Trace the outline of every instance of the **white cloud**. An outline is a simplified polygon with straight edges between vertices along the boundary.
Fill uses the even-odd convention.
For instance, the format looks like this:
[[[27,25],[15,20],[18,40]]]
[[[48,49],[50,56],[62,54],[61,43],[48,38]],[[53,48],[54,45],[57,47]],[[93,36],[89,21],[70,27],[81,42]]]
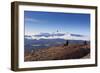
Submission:
[[[32,18],[27,18],[29,17],[26,18],[25,16],[25,21],[28,22],[32,22],[32,23],[36,22],[40,22],[40,20]]]
[[[59,39],[72,40],[90,40],[90,37],[85,35],[80,36],[82,37],[72,36],[68,33],[62,33],[65,35],[59,36],[51,36],[45,37],[44,35],[42,36],[36,37],[38,36],[33,35],[29,35],[31,36],[30,39],[38,39],[36,40],[43,39],[55,39],[59,38]],[[51,35],[53,34],[51,33],[47,33]],[[27,37],[28,39],[30,38],[28,37]],[[40,35],[39,33],[38,35]],[[57,34],[57,33],[56,32],[56,34]]]

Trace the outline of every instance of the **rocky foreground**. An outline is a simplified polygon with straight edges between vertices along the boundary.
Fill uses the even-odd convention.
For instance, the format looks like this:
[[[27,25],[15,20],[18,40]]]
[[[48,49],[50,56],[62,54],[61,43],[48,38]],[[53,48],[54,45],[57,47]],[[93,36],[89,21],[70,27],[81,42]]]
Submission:
[[[85,58],[89,58],[90,57],[89,53],[90,55],[90,45],[86,44],[87,45],[77,45],[73,44],[75,45],[69,44],[71,45],[66,46],[68,45],[62,45],[48,48],[40,49],[36,51],[37,50],[32,50],[31,52],[24,56],[24,61],[37,61],[52,60],[57,60],[72,59],[76,59]]]

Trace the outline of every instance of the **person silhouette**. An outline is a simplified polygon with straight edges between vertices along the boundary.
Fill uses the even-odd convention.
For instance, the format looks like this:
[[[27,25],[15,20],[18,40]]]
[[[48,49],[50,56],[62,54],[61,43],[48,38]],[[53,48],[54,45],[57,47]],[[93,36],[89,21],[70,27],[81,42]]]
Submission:
[[[70,41],[66,40],[66,44],[65,42],[64,46],[68,46],[69,42]]]
[[[87,41],[84,41],[84,45],[87,45]]]

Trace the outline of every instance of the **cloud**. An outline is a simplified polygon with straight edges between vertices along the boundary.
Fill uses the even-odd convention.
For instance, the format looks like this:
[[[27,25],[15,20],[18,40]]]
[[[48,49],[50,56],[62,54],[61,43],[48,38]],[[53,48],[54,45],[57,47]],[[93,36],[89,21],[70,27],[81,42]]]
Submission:
[[[39,39],[37,40],[42,39],[59,39],[57,38],[62,39],[63,39],[67,40],[65,39],[70,40],[90,40],[89,36],[77,34],[73,34],[63,33],[42,33],[35,35],[31,35],[27,37],[27,36],[24,38],[30,39],[28,38],[33,39]]]
[[[37,23],[41,21],[40,20],[32,18],[25,17],[25,22]]]

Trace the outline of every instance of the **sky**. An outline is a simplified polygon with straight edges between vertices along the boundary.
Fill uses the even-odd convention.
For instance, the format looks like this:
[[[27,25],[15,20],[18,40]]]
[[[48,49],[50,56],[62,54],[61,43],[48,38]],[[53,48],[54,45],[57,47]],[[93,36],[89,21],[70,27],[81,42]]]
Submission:
[[[39,33],[54,33],[58,31],[58,32],[62,32],[67,33],[65,32],[71,33],[85,35],[90,35],[90,14],[85,14],[73,13],[69,13],[53,12],[47,12],[31,11],[24,11],[24,21],[25,31],[25,35],[33,35]]]

